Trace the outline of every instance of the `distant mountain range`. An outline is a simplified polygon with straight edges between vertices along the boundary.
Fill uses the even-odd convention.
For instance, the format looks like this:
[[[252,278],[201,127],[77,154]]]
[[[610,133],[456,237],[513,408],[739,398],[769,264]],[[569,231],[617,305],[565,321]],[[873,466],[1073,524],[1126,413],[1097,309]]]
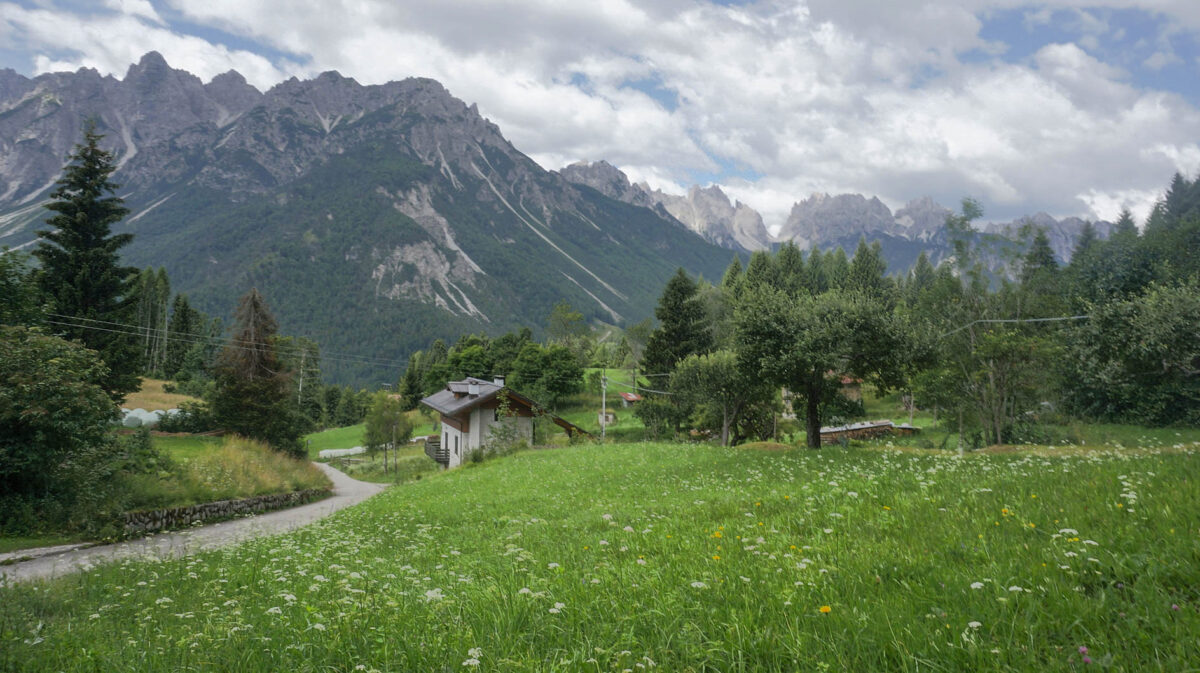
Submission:
[[[909,268],[921,250],[927,252],[935,262],[951,253],[945,234],[945,220],[952,211],[927,197],[913,200],[894,213],[876,197],[867,198],[859,194],[815,194],[794,204],[789,216],[776,236],[770,236],[759,213],[746,204],[731,201],[718,185],[702,188],[694,185],[684,197],[651,189],[646,183],[632,184],[624,173],[604,161],[574,163],[558,171],[568,180],[591,187],[612,198],[668,214],[714,244],[746,252],[768,249],[789,240],[803,249],[844,247],[851,254],[860,237],[890,243],[891,272],[898,272]],[[1085,221],[1074,217],[1057,220],[1044,212],[1007,223],[983,223],[977,228],[982,233],[1015,238],[1024,224],[1029,223],[1046,230],[1056,255],[1063,261],[1068,261]],[[1099,237],[1106,238],[1112,227],[1111,222],[1092,222]]]
[[[239,294],[257,285],[275,311],[285,333],[313,337],[330,353],[325,369],[337,380],[376,383],[395,381],[399,361],[436,338],[541,325],[557,301],[566,300],[590,320],[616,324],[649,317],[666,280],[677,267],[716,280],[736,254],[770,248],[787,239],[806,247],[853,249],[860,236],[883,241],[891,270],[906,270],[922,249],[938,259],[948,253],[944,233],[945,207],[922,198],[893,213],[880,200],[856,195],[816,195],[796,203],[778,238],[770,236],[759,213],[713,186],[675,196],[634,183],[607,162],[573,164],[558,171],[546,171],[507,142],[497,127],[432,80],[416,78],[369,87],[331,71],[305,81],[293,78],[261,93],[232,70],[205,83],[151,51],[119,79],[89,69],[29,77],[0,69],[0,246],[28,247],[46,216],[43,206],[87,118],[93,118],[119,162],[114,178],[132,212],[120,228],[136,235],[124,258],[136,266],[166,266],[176,291],[187,292],[195,305],[214,315],[229,316]],[[1048,229],[1057,254],[1066,259],[1082,221],[1038,215],[1033,220]]]

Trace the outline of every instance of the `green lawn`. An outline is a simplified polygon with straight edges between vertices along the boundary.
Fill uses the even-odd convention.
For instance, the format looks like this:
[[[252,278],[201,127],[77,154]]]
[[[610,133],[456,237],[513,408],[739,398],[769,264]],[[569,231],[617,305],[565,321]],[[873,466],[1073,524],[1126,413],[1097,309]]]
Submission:
[[[308,448],[309,458],[317,459],[319,451],[330,449],[344,449],[362,445],[365,425],[360,423],[356,425],[334,428],[310,434],[303,438]]]
[[[329,429],[307,435],[303,439],[307,444],[310,458],[316,460],[320,450],[350,448],[364,445],[365,423],[355,425]],[[433,434],[437,432],[435,423],[425,416],[414,410],[407,414],[413,426],[413,437]]]
[[[220,437],[196,436],[154,436],[151,441],[155,447],[175,460],[188,460],[198,458],[207,455],[220,448],[224,440]]]
[[[123,563],[45,584],[0,588],[0,669],[18,671],[165,670],[831,671],[1078,671],[1089,661],[1114,671],[1193,670],[1200,657],[1200,444],[1157,452],[1095,451],[1048,457],[1028,453],[951,455],[874,450],[761,451],[672,444],[615,444],[528,451],[416,480],[296,532],[162,564]]]

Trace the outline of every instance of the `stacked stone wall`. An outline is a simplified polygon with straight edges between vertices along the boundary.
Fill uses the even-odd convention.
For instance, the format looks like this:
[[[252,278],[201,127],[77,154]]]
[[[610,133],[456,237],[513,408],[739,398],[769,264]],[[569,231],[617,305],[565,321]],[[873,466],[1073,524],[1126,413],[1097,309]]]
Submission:
[[[175,508],[130,512],[124,515],[126,532],[140,534],[151,533],[167,529],[179,528],[207,521],[226,519],[296,506],[323,498],[330,494],[329,489],[309,489],[287,493],[265,495],[242,499],[219,501]]]

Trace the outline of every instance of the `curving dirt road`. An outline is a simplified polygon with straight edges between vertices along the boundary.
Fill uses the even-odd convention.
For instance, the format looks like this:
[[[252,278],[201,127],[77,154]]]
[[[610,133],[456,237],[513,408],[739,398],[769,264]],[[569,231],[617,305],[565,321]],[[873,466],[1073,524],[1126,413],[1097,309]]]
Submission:
[[[227,546],[253,538],[286,532],[323,518],[338,510],[354,505],[383,490],[385,485],[358,481],[323,463],[313,463],[328,475],[334,486],[331,497],[310,504],[239,519],[108,545],[73,549],[64,553],[51,554],[7,566],[0,566],[0,576],[10,582],[54,577],[88,569],[96,565],[132,557],[160,560],[181,557],[201,551]],[[33,550],[19,553],[30,554]]]

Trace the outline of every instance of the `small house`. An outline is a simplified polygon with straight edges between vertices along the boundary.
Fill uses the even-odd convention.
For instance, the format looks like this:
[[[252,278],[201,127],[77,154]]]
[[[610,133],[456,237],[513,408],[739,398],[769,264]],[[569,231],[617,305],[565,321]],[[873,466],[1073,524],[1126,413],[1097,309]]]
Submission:
[[[533,440],[533,418],[537,412],[533,401],[505,386],[503,377],[490,381],[469,377],[460,381],[449,382],[443,389],[421,400],[421,403],[440,414],[440,434],[426,440],[426,453],[444,468],[457,467],[467,460],[470,454],[483,448],[493,439],[494,432],[505,423],[514,430],[506,440],[529,446]],[[558,417],[545,414],[570,435],[586,432],[576,426]]]
[[[622,401],[622,406],[627,408],[643,400],[642,396],[631,392],[621,392],[619,394]]]

